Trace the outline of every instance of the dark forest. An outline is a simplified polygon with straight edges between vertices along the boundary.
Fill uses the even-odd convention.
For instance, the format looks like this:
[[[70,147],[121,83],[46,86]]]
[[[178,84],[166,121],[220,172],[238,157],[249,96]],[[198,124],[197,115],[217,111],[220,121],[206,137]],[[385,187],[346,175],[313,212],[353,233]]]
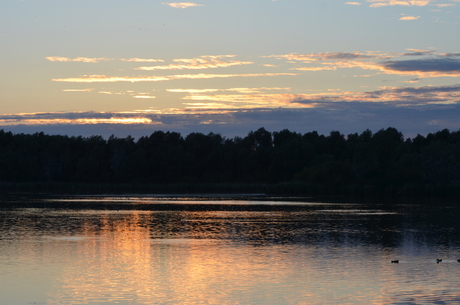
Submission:
[[[402,133],[391,127],[374,133],[369,130],[363,132],[345,135],[333,130],[327,137],[314,131],[302,134],[286,130],[270,132],[262,128],[250,132],[244,137],[225,138],[218,134],[191,133],[184,137],[175,132],[156,131],[137,140],[131,137],[119,138],[112,136],[107,140],[100,136],[82,137],[73,137],[40,133],[30,134],[13,134],[0,129],[0,183],[6,184],[55,182],[59,183],[158,184],[236,184],[260,184],[271,185],[292,184],[305,186],[354,187],[382,186],[400,191],[409,186],[448,186],[456,188],[460,185],[460,131],[452,132],[446,129],[437,132],[405,139]]]

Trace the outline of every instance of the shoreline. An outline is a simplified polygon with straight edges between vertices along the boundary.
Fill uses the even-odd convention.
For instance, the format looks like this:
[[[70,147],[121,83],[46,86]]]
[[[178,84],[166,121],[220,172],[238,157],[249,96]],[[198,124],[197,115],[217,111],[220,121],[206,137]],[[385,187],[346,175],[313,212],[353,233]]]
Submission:
[[[172,196],[182,194],[209,196],[226,194],[231,197],[236,195],[251,196],[283,196],[322,197],[359,197],[408,198],[460,198],[460,185],[435,185],[423,184],[401,185],[365,185],[353,184],[341,185],[311,184],[299,182],[290,182],[269,184],[265,183],[173,183],[169,184],[123,183],[82,183],[60,182],[45,182],[0,183],[0,194],[46,194],[69,195],[93,195],[98,194],[115,195],[128,194]]]

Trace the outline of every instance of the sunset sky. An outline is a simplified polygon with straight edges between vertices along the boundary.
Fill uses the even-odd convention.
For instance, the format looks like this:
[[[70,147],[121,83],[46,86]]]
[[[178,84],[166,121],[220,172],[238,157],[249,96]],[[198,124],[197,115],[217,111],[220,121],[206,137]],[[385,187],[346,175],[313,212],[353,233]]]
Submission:
[[[229,137],[246,135],[249,131],[264,127],[269,131],[289,130],[303,133],[315,130],[324,135],[335,129],[345,134],[394,127],[410,137],[447,128],[453,131],[460,129],[460,0],[364,0],[353,2],[334,0],[311,1],[301,0],[206,0],[195,2],[165,2],[152,0],[2,0],[0,6],[0,130],[30,133],[42,131],[50,134],[135,136],[150,135],[154,130],[175,131],[185,135],[191,132],[216,133]]]

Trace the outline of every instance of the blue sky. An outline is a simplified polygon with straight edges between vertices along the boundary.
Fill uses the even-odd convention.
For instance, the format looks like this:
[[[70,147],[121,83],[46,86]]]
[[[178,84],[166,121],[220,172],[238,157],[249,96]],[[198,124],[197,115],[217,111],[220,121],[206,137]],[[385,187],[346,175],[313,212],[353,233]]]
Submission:
[[[450,0],[369,0],[365,1],[245,0],[208,0],[193,2],[166,2],[151,0],[5,0],[0,3],[0,129],[29,133],[41,131],[52,134],[137,136],[148,135],[155,130],[178,131],[185,135],[191,132],[217,132],[230,137],[263,127],[272,132],[286,128],[299,132],[317,131],[326,134],[333,130],[348,133],[394,127],[410,137],[444,129],[459,130],[460,123],[460,1]]]

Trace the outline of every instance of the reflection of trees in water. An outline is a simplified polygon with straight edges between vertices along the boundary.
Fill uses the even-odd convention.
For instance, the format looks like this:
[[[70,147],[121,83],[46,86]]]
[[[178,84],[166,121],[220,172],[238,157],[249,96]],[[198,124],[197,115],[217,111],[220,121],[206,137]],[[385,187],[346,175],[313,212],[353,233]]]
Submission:
[[[90,236],[95,238],[93,242],[101,243],[96,239],[111,235],[122,243],[124,239],[129,240],[174,239],[221,240],[238,243],[261,244],[270,244],[297,243],[301,244],[334,245],[371,244],[383,247],[399,247],[406,239],[421,245],[460,246],[460,233],[457,227],[457,221],[460,213],[458,207],[429,204],[413,205],[377,205],[373,204],[333,205],[276,207],[272,206],[258,206],[259,211],[245,210],[243,205],[239,211],[224,210],[220,205],[206,205],[209,211],[196,211],[198,203],[184,204],[174,206],[181,206],[183,210],[167,211],[139,211],[133,210],[93,211],[87,216],[84,212],[72,211],[65,212],[48,210],[21,214],[21,217],[7,217],[0,219],[0,225],[3,229],[2,233],[3,239],[28,238],[31,233],[46,236]],[[186,211],[188,206],[192,211]]]

